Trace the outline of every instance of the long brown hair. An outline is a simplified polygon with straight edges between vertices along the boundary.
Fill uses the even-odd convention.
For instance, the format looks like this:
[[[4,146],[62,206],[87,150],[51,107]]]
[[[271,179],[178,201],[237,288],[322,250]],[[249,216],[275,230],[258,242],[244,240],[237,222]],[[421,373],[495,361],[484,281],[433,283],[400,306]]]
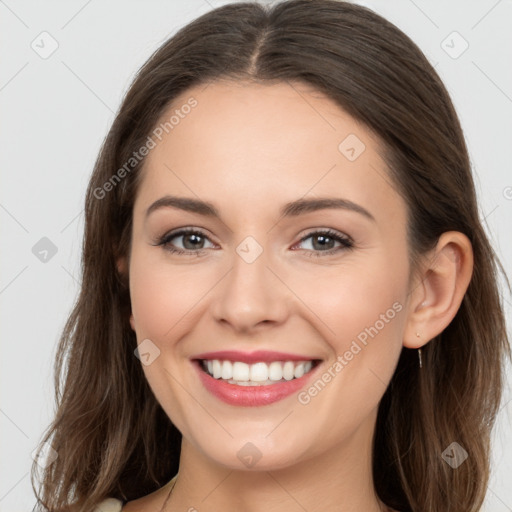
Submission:
[[[379,407],[373,450],[373,474],[377,494],[384,503],[400,511],[478,511],[485,497],[490,465],[490,435],[502,397],[505,358],[511,356],[498,284],[499,270],[505,275],[481,225],[469,158],[459,120],[444,85],[419,48],[392,24],[367,8],[335,0],[290,0],[268,7],[255,3],[235,3],[214,9],[184,27],[158,49],[139,71],[120,108],[98,156],[86,195],[81,290],[60,338],[55,365],[56,415],[41,441],[50,443],[59,456],[41,475],[37,505],[53,512],[90,510],[107,495],[130,501],[156,490],[170,480],[178,470],[181,436],[155,399],[135,355],[136,337],[129,324],[130,302],[127,275],[117,272],[116,259],[130,252],[133,205],[144,160],[137,161],[118,181],[112,177],[144,143],[175,98],[191,87],[220,79],[257,81],[262,83],[299,81],[313,86],[378,135],[383,146],[391,180],[407,203],[409,251],[413,265],[448,230],[460,231],[470,239],[474,253],[474,273],[460,308],[449,326],[423,348],[423,370],[419,370],[415,351],[403,348],[395,373]],[[454,440],[468,452],[469,458],[455,471],[443,460],[441,454]],[[38,469],[35,463],[32,472],[32,486]]]

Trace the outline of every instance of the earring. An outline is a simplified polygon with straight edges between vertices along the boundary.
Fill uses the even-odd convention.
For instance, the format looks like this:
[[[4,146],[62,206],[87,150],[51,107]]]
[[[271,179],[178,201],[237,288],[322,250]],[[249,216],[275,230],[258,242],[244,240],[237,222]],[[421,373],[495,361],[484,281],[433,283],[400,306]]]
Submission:
[[[418,349],[419,367],[422,368],[422,355],[421,348]],[[419,339],[420,335],[418,332],[417,333],[416,331],[416,335]]]

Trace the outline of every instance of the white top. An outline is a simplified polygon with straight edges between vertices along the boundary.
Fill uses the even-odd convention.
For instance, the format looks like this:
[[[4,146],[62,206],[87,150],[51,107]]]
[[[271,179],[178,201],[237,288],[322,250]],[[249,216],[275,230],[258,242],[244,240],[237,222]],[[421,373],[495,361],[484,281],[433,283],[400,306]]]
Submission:
[[[98,504],[96,508],[95,512],[121,512],[123,505],[122,501],[114,498],[107,498]]]

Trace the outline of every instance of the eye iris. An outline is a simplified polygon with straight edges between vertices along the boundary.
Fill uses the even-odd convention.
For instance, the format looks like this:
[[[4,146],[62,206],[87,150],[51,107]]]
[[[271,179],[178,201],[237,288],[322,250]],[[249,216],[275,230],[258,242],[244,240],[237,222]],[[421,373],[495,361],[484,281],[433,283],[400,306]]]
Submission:
[[[204,240],[202,236],[192,233],[190,234],[183,235],[183,246],[187,249],[194,250],[192,249],[202,248],[202,245],[204,245]],[[189,240],[192,239],[196,241],[191,246],[187,247],[187,240],[191,241]]]
[[[328,236],[320,234],[313,237],[313,247],[316,249],[323,249],[328,248],[326,249],[334,248],[329,245],[329,247],[325,247],[330,243],[334,243],[335,241],[334,239]],[[315,244],[316,240],[321,240],[320,245]]]

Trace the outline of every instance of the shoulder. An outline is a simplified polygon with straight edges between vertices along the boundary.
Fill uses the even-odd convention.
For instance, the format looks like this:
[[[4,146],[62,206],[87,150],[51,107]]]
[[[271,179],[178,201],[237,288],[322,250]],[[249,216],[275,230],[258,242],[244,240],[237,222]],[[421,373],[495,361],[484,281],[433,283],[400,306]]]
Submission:
[[[96,507],[95,512],[122,512],[123,502],[117,499],[113,498],[108,498],[100,502]]]

